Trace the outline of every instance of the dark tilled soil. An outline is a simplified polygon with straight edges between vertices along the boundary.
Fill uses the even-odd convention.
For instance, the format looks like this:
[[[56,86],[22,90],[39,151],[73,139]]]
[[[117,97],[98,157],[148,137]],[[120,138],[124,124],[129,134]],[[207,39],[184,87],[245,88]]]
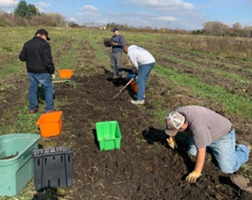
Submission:
[[[157,122],[152,114],[158,108],[170,110],[182,105],[191,104],[198,104],[207,106],[231,119],[236,128],[237,136],[251,141],[250,134],[251,126],[249,122],[234,116],[230,116],[221,109],[221,105],[190,93],[186,88],[173,87],[163,80],[156,77],[152,72],[148,81],[146,102],[145,106],[135,106],[130,103],[132,94],[131,90],[126,90],[116,99],[111,98],[120,91],[126,80],[113,80],[111,74],[97,63],[94,52],[87,41],[80,41],[82,55],[77,55],[75,74],[70,83],[55,84],[55,101],[60,100],[66,104],[57,110],[63,110],[63,133],[54,138],[41,139],[40,143],[44,144],[48,140],[57,146],[66,146],[74,151],[73,170],[73,186],[66,188],[66,192],[50,190],[45,193],[36,193],[33,199],[40,200],[48,199],[52,200],[61,199],[73,199],[102,200],[106,199],[145,200],[180,200],[203,199],[201,200],[215,199],[219,200],[242,199],[248,200],[252,199],[252,195],[240,190],[230,181],[230,175],[221,173],[208,153],[202,175],[195,184],[186,184],[185,177],[193,170],[195,158],[188,156],[186,152],[187,146],[186,137],[182,134],[178,135],[177,140],[179,149],[172,151],[165,142],[166,136],[163,131],[164,121]],[[96,136],[96,122],[117,120],[122,134],[121,149],[106,151],[100,151]],[[12,106],[21,104],[18,97],[26,95],[28,85],[26,77],[22,75],[16,79],[9,79],[8,83],[0,83],[4,90],[0,94],[0,110],[10,111],[16,114],[14,110],[11,110]],[[7,120],[1,120],[4,113],[0,112],[1,125],[12,123]],[[65,51],[71,47],[71,43],[66,43]],[[99,74],[94,74],[92,67],[98,69]],[[55,57],[62,55],[62,51],[57,51]],[[83,73],[88,70],[87,76],[83,78]],[[12,86],[5,89],[6,85]],[[54,60],[59,64],[60,60]],[[162,63],[162,59],[157,60]],[[175,62],[174,67],[178,67]],[[241,174],[241,170],[236,173]],[[251,167],[251,158],[249,163]]]
[[[139,107],[131,105],[130,100],[131,91],[124,91],[119,97],[114,100],[111,98],[122,88],[116,86],[125,84],[125,80],[117,81],[112,81],[109,74],[101,74],[88,77],[75,77],[71,84],[65,83],[56,87],[56,98],[63,99],[67,98],[67,102],[61,109],[63,112],[64,131],[59,137],[55,138],[57,144],[65,144],[74,150],[74,164],[73,187],[69,188],[67,196],[76,199],[163,199],[248,199],[252,198],[250,194],[240,191],[230,180],[229,175],[221,173],[214,163],[210,155],[207,156],[206,162],[202,177],[194,184],[190,184],[186,183],[185,178],[194,166],[194,158],[187,155],[186,151],[187,145],[183,135],[178,137],[179,149],[174,151],[168,148],[165,141],[166,136],[162,130],[157,128],[158,125],[151,122],[152,117],[148,111],[148,98],[145,106]],[[109,151],[100,151],[96,136],[95,122],[115,120],[118,121],[122,135],[121,145],[121,149]]]

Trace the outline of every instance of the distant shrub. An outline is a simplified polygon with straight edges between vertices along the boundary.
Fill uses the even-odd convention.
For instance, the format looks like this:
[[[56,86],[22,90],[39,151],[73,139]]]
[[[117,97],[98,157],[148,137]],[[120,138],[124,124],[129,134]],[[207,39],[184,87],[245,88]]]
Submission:
[[[230,58],[239,58],[245,60],[251,59],[252,57],[252,41],[249,39],[244,38],[222,37],[199,36],[189,37],[191,36],[189,36],[178,36],[176,40],[171,39],[167,39],[160,41],[163,44],[169,44],[169,46],[179,47],[179,48],[198,51],[215,54],[221,57]]]
[[[15,25],[18,26],[28,26],[27,20],[26,20],[23,18],[19,17],[15,17],[14,21],[13,19]]]
[[[5,27],[10,26],[10,23],[7,23],[9,22],[4,19],[0,18],[0,25],[1,27]]]
[[[69,26],[74,28],[75,27],[79,27],[79,25],[78,24],[74,22],[70,22],[69,25]]]

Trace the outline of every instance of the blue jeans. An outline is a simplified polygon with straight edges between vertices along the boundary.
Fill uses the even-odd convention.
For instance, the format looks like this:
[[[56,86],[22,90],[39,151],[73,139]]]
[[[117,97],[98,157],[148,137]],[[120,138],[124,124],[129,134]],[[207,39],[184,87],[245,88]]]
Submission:
[[[227,173],[233,173],[239,169],[244,163],[248,161],[249,157],[249,150],[247,146],[242,144],[238,144],[236,145],[235,135],[235,131],[233,128],[229,133],[217,141],[214,142],[208,146],[207,147],[207,151],[211,151],[217,161],[218,165],[218,166],[222,172]],[[190,141],[188,153],[194,156],[196,156],[197,152],[197,148],[196,147],[193,139],[190,140]]]
[[[45,101],[46,105],[45,110],[46,112],[52,110],[53,108],[53,85],[49,73],[34,73],[28,72],[29,78],[29,82],[30,86],[29,91],[29,109],[31,110],[35,110],[38,106],[37,94],[38,88],[38,84],[40,83],[43,87],[45,91]]]
[[[137,79],[138,92],[137,93],[137,98],[138,102],[139,100],[143,100],[144,98],[144,97],[146,86],[147,79],[150,73],[150,72],[154,66],[156,64],[154,63],[156,62],[144,65],[139,66],[138,74]]]

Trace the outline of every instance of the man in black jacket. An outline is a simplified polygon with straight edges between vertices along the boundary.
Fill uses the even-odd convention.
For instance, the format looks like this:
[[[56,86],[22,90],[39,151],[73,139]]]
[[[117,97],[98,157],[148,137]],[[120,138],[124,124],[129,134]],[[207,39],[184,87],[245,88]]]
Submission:
[[[32,114],[38,112],[38,102],[37,98],[38,84],[40,83],[43,87],[45,91],[45,101],[46,105],[45,110],[47,112],[51,112],[55,111],[53,104],[53,85],[51,79],[55,77],[54,72],[55,68],[52,60],[51,49],[50,45],[45,41],[50,40],[47,30],[40,29],[35,33],[35,37],[24,44],[23,49],[19,55],[19,59],[26,62],[26,66],[29,78],[29,82],[30,86],[29,91],[29,113]]]

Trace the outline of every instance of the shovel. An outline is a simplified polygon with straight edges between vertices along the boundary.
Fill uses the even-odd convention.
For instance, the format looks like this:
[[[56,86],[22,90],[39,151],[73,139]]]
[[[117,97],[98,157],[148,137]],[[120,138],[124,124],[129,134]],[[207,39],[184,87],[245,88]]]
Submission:
[[[123,91],[125,89],[126,89],[129,84],[133,81],[135,77],[132,77],[125,86],[121,89],[119,93],[114,96],[113,99],[117,98]]]
[[[52,83],[61,83],[70,82],[72,80],[53,80]]]

